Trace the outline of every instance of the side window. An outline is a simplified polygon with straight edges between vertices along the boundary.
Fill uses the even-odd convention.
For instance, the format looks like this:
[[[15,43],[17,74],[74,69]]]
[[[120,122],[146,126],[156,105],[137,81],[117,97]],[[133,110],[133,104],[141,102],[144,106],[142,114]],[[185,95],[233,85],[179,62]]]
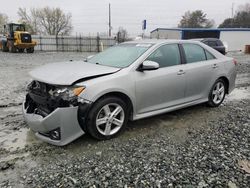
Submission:
[[[211,53],[206,50],[205,51],[207,59],[207,60],[211,60],[216,58],[211,54]]]
[[[223,43],[219,40],[217,40],[217,46],[223,46]]]
[[[201,61],[205,61],[206,60],[206,56],[203,48],[198,45],[194,44],[183,44],[184,51],[186,56],[187,63],[192,63]]]
[[[209,42],[207,41],[205,41],[204,44],[209,45]]]
[[[216,41],[208,41],[208,45],[212,47],[218,46],[217,45]]]
[[[180,55],[178,44],[169,44],[162,46],[155,50],[147,59],[148,60],[158,62],[160,67],[165,67],[172,66],[180,64],[181,60]]]

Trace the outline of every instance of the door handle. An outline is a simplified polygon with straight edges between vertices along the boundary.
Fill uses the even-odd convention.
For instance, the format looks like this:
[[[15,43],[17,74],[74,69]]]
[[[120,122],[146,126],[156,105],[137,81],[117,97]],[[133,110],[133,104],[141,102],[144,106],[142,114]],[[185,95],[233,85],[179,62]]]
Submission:
[[[215,64],[211,67],[215,69],[216,68],[218,68],[218,66],[219,65]]]
[[[185,74],[184,70],[179,70],[177,74],[177,75],[181,75]]]

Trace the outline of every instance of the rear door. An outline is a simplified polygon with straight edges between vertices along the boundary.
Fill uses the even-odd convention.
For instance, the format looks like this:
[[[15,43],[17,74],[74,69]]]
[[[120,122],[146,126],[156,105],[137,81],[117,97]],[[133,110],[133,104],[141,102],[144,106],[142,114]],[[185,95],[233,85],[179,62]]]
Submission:
[[[185,68],[184,68],[186,76],[187,82],[187,88],[185,94],[186,102],[189,102],[201,99],[208,97],[208,94],[212,85],[213,85],[215,79],[217,78],[219,67],[220,66],[214,56],[209,52],[197,44],[185,43],[187,44],[182,44],[186,60]]]
[[[144,113],[152,111],[157,110],[183,103],[185,99],[184,100],[184,95],[186,86],[186,82],[185,75],[183,72],[183,64],[181,64],[181,58],[178,44],[167,44],[160,47],[153,52],[147,59],[159,63],[160,68],[156,70],[142,72],[138,71],[135,72],[136,86],[136,93],[137,113]]]

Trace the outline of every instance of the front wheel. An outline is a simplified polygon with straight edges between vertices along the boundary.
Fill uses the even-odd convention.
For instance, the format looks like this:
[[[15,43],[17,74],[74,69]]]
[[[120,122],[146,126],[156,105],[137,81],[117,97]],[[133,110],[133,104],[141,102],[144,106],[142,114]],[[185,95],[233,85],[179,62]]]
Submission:
[[[34,47],[30,47],[32,48],[28,48],[26,49],[27,53],[33,53],[34,51]]]
[[[20,49],[19,47],[18,51],[19,53],[23,53],[24,51],[24,49]]]
[[[218,79],[214,84],[209,94],[208,106],[209,105],[211,107],[218,107],[223,101],[225,97],[226,91],[226,85],[224,81],[222,79]]]
[[[125,127],[128,121],[129,111],[129,110],[125,102],[119,98],[115,97],[109,97],[101,99],[100,100],[96,102],[91,110],[90,109],[87,125],[87,130],[90,135],[95,138],[99,140],[105,140],[110,139],[114,137],[120,133]]]

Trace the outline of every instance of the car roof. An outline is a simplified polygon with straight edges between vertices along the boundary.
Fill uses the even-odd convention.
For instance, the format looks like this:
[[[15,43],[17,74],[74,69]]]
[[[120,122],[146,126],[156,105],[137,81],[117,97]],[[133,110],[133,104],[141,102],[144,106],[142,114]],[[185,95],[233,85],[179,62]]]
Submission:
[[[191,39],[189,40],[198,41],[216,41],[221,39],[215,38],[193,38],[195,39]]]
[[[190,43],[191,40],[183,40],[167,39],[143,39],[141,40],[136,40],[132,41],[124,42],[124,44],[151,44],[155,45],[157,44],[178,43]],[[194,41],[196,40],[192,41],[192,43],[196,43],[200,41]]]

